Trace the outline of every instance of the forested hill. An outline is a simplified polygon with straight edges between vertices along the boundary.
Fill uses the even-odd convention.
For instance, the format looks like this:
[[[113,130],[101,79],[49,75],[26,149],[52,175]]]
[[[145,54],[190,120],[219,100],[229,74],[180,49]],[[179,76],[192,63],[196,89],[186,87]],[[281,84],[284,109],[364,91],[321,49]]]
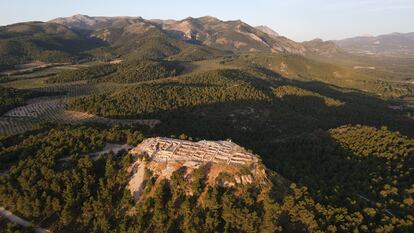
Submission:
[[[10,212],[30,222],[29,226],[22,227],[0,216],[0,232],[29,232],[39,227],[55,232],[183,233],[192,232],[312,232],[414,233],[414,97],[413,60],[404,56],[395,57],[355,55],[337,47],[333,42],[319,40],[297,43],[264,26],[253,27],[239,20],[225,21],[212,17],[188,18],[181,20],[147,20],[140,17],[93,17],[78,15],[45,22],[27,22],[0,27],[0,206],[1,214]],[[147,146],[152,139],[158,143]]]
[[[92,159],[85,155],[102,149],[107,142],[137,144],[144,138],[139,130],[116,128],[107,129],[92,127],[63,127],[47,128],[18,137],[2,140],[3,149],[1,153],[2,163],[13,164],[8,175],[0,177],[0,205],[22,215],[33,223],[57,232],[142,232],[196,232],[202,229],[206,232],[315,232],[360,231],[410,232],[413,226],[413,192],[411,168],[414,140],[386,130],[360,126],[344,126],[327,132],[321,131],[274,143],[261,148],[264,154],[263,161],[271,170],[266,169],[267,181],[247,185],[242,183],[232,187],[222,186],[235,174],[249,176],[249,169],[231,170],[218,175],[214,182],[206,176],[207,165],[195,169],[188,178],[185,166],[173,172],[169,179],[159,178],[150,170],[146,169],[143,178],[146,183],[139,201],[135,202],[127,187],[132,165],[137,158],[129,155],[124,151],[117,154],[103,154]],[[7,231],[22,229],[17,226],[0,221],[1,227]],[[364,139],[355,138],[354,134],[369,134],[371,143],[363,145]],[[143,156],[142,160],[154,169],[158,169]],[[291,182],[272,171],[274,169],[296,183]],[[258,169],[265,169],[262,164]],[[182,134],[181,139],[188,138]]]
[[[0,67],[6,65],[15,65],[37,61],[50,63],[67,62],[75,63],[87,60],[109,60],[121,57],[126,58],[131,56],[149,59],[158,59],[169,58],[190,61],[229,55],[236,53],[248,53],[255,52],[298,54],[303,55],[315,51],[315,45],[299,43],[271,32],[261,30],[239,20],[225,21],[212,17],[188,18],[181,20],[147,20],[140,17],[92,17],[84,15],[76,15],[71,17],[54,19],[48,22],[28,22],[9,25],[0,28]]]
[[[45,62],[59,63],[66,62],[74,62],[79,59],[87,57],[81,54],[85,51],[106,45],[103,41],[89,36],[83,32],[71,29],[63,25],[50,23],[36,22],[29,22],[27,23],[21,23],[0,27],[0,65],[13,65],[27,63],[38,60]]]
[[[345,124],[367,124],[380,127],[385,125],[405,133],[410,133],[413,126],[407,122],[411,121],[403,114],[399,114],[388,108],[387,103],[372,97],[354,92],[342,92],[325,85],[310,85],[305,82],[293,82],[275,73],[257,67],[248,69],[229,69],[215,70],[175,77],[166,78],[143,83],[139,83],[117,91],[110,91],[75,99],[69,102],[68,109],[96,114],[107,117],[118,118],[156,118],[168,122],[169,127],[186,132],[199,132],[218,124],[224,124],[220,128],[221,134],[204,134],[205,137],[225,137],[231,131],[231,138],[238,132],[261,133],[263,138],[267,134],[292,134],[319,128],[329,129]],[[197,127],[192,126],[194,121],[205,122]]]

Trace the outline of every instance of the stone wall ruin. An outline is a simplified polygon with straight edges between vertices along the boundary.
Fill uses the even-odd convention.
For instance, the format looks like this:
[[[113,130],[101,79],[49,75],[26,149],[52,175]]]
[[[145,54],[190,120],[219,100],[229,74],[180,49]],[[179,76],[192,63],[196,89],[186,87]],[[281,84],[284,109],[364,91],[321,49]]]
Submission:
[[[160,137],[146,139],[136,147],[129,152],[133,154],[140,154],[145,153],[149,156],[151,160],[162,162],[175,161],[190,161],[209,162],[233,165],[248,165],[258,163],[258,157],[236,144],[229,141],[204,141],[195,142],[184,140]]]

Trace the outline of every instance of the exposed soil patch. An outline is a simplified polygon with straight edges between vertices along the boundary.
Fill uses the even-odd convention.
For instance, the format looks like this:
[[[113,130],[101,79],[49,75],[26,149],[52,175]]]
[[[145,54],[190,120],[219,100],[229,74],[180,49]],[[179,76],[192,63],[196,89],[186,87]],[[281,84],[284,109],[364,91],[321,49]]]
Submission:
[[[0,215],[6,218],[10,221],[21,226],[26,227],[32,227],[33,225],[33,224],[15,215],[11,212],[7,210],[2,207],[0,207]],[[49,230],[38,227],[34,227],[33,230],[34,232],[39,233],[52,233]]]

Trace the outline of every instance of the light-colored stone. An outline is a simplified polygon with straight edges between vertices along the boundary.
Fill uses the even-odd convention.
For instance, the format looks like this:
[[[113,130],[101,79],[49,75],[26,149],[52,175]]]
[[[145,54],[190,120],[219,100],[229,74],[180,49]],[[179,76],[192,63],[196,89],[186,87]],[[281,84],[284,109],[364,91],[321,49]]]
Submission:
[[[168,163],[168,161],[189,161],[208,162],[237,165],[248,165],[258,163],[258,157],[236,144],[229,141],[204,141],[195,142],[183,140],[159,137],[155,138],[150,138],[145,140],[136,147],[131,150],[130,153],[135,154],[140,154],[144,153],[148,154],[151,159],[155,161]]]
[[[129,182],[128,187],[129,191],[130,189],[131,194],[134,198],[135,201],[138,201],[141,194],[144,188],[144,182],[145,168],[145,164],[143,163],[139,163],[141,164],[136,164],[133,168],[133,174],[134,174]]]
[[[234,178],[237,184],[241,184],[242,182],[241,178],[239,176],[235,176]]]

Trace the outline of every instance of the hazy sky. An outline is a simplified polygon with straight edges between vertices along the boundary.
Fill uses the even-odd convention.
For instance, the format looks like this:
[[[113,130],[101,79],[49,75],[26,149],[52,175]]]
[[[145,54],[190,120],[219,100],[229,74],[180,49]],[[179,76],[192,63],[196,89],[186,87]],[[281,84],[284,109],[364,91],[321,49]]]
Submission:
[[[367,34],[374,35],[395,32],[414,32],[414,0],[253,0],[206,0],[202,1],[190,0],[57,0],[0,0],[0,25],[4,25],[24,21],[38,20],[44,21],[58,17],[80,14],[86,14],[92,16],[141,16],[148,19],[156,18],[167,19],[181,19],[191,16],[196,17],[208,15],[214,16],[224,20],[240,19],[251,25],[267,25],[281,34],[298,41],[309,40],[314,38],[331,39],[338,39]]]

